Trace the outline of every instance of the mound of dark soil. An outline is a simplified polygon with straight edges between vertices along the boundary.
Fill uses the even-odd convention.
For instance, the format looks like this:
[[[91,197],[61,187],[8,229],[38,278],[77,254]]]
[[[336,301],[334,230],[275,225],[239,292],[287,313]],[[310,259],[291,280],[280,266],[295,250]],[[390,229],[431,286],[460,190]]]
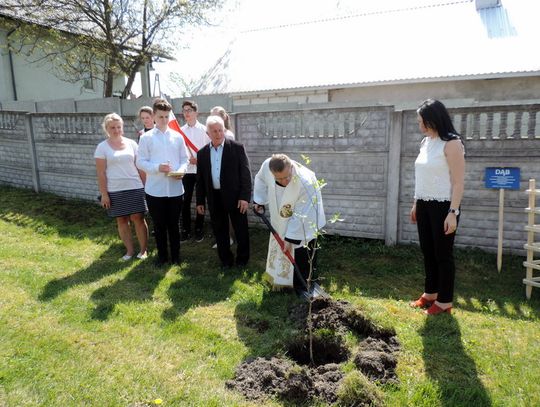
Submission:
[[[352,332],[362,340],[353,361],[358,370],[370,380],[376,383],[398,382],[395,370],[397,362],[394,353],[400,349],[394,330],[381,328],[345,301],[334,301],[330,299],[318,299],[312,303],[312,327],[313,334],[311,347],[313,356],[313,364],[310,355],[310,344],[307,326],[309,303],[302,303],[292,308],[289,315],[298,327],[300,334],[289,342],[287,349],[287,355],[291,360],[279,357],[250,359],[238,366],[235,378],[226,383],[228,388],[237,390],[249,399],[256,400],[274,397],[293,403],[304,404],[313,399],[318,399],[331,404],[338,401],[338,390],[344,376],[339,364],[349,360],[351,353],[344,338],[348,332]],[[366,400],[357,400],[352,404],[357,405],[370,404],[371,397],[367,396]]]
[[[235,379],[227,381],[226,386],[240,392],[247,398],[253,400],[259,400],[271,397],[276,397],[289,402],[302,403],[315,397],[331,404],[337,400],[337,390],[344,375],[337,364],[329,364],[313,368],[300,367],[287,359],[274,357],[272,358],[258,358],[249,360],[241,364],[237,369]]]
[[[247,399],[260,399],[275,395],[281,392],[289,372],[293,368],[294,364],[286,359],[273,357],[269,359],[265,358],[259,358],[248,360],[238,366],[234,380],[230,380],[225,383],[227,387],[238,391],[244,395]]]
[[[369,318],[365,316],[346,301],[341,300],[335,301],[331,299],[325,299],[321,298],[316,300],[312,304],[312,321],[314,330],[321,329],[328,329],[340,334],[344,334],[350,331],[365,337],[388,338],[395,336],[395,331],[377,326]],[[309,310],[309,303],[300,303],[291,309],[290,314],[291,319],[300,327],[305,327]]]
[[[344,375],[338,364],[329,363],[329,364],[319,366],[311,370],[315,396],[330,403],[337,401],[337,392]]]
[[[377,381],[381,383],[393,382],[397,382],[397,376],[395,372],[395,368],[397,364],[397,360],[393,353],[398,350],[399,346],[394,336],[389,342],[379,339],[369,337],[360,344],[360,351],[354,356],[354,363],[361,372],[372,381]]]

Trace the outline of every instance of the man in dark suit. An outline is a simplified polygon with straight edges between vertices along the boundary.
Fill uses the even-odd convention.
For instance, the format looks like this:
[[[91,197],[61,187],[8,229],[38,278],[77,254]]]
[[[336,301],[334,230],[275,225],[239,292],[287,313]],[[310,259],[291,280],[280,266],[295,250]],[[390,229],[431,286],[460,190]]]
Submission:
[[[234,258],[230,249],[229,234],[229,216],[237,241],[237,248],[236,265],[241,267],[246,265],[249,259],[250,251],[247,212],[252,190],[252,182],[248,159],[243,145],[233,140],[225,139],[225,129],[223,120],[218,116],[209,116],[206,122],[207,133],[212,141],[199,150],[196,190],[197,213],[205,214],[205,205],[207,201],[214,234],[216,239],[218,255],[223,268],[228,268],[234,265]]]

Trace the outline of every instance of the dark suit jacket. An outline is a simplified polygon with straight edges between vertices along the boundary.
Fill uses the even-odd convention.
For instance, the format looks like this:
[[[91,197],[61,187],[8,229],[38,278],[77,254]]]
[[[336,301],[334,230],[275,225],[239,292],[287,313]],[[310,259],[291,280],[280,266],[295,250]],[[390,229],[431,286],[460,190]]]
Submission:
[[[243,145],[233,140],[225,139],[220,174],[220,188],[222,203],[214,202],[213,186],[212,182],[210,152],[211,142],[199,150],[197,154],[197,168],[196,201],[196,205],[204,205],[207,199],[209,211],[213,211],[214,205],[224,205],[227,210],[233,210],[237,208],[238,200],[244,200],[250,203],[252,191],[252,181],[248,158]]]

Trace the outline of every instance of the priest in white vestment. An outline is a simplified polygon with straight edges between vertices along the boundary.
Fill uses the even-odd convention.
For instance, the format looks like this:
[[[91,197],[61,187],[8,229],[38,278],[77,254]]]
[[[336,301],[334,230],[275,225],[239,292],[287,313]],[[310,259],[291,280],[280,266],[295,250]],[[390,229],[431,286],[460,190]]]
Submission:
[[[294,258],[303,278],[307,280],[311,268],[313,280],[315,270],[317,246],[316,240],[326,222],[319,183],[314,172],[283,154],[275,154],[263,162],[259,171],[255,176],[253,201],[255,210],[262,211],[262,206],[267,206],[270,214],[270,222],[279,235],[285,242],[285,250],[294,254]],[[285,287],[293,287],[297,290],[304,290],[302,282],[294,273],[294,269],[291,263],[282,251],[275,238],[270,235],[266,268],[266,275],[274,288]],[[310,259],[313,266],[310,268]]]

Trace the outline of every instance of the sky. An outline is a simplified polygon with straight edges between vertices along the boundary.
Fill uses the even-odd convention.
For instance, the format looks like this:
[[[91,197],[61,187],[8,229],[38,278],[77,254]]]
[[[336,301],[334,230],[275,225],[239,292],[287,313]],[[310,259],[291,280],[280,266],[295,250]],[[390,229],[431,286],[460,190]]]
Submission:
[[[158,89],[154,74],[158,74],[161,92],[173,97],[181,97],[222,54],[226,46],[239,33],[265,27],[316,20],[335,16],[422,6],[445,3],[467,1],[469,0],[225,0],[223,7],[210,16],[211,26],[189,29],[179,36],[179,43],[184,45],[179,47],[175,55],[177,60],[163,63],[153,63],[155,70],[151,75],[151,88]],[[518,19],[525,22],[524,26],[536,30],[540,0],[501,0],[513,20]],[[396,36],[392,31],[388,30],[388,36]],[[536,12],[530,12],[533,5]],[[269,58],[275,57],[269,54]]]

